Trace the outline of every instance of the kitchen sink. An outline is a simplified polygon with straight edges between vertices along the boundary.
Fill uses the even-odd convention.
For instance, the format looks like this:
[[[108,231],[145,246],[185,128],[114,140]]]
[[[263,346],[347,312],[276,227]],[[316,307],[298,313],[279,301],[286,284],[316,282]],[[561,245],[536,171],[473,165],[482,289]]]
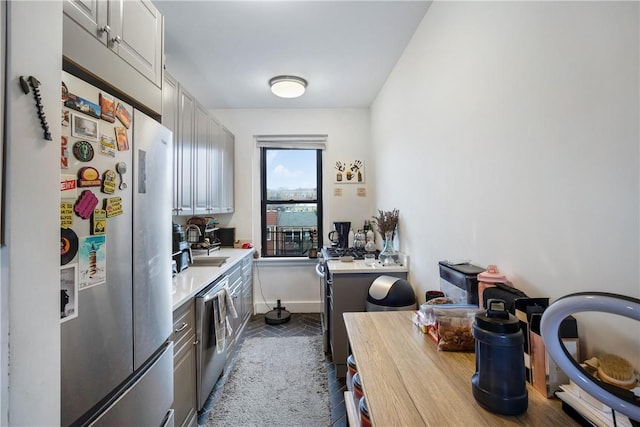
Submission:
[[[198,266],[215,267],[219,267],[223,265],[229,257],[221,257],[205,256],[200,257],[194,257],[191,266],[197,267]]]

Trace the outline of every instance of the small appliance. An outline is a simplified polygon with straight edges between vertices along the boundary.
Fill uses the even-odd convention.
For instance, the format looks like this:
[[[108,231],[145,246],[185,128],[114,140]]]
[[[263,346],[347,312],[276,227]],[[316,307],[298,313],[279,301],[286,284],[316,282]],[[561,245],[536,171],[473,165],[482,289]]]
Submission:
[[[334,228],[338,235],[338,239],[337,246],[341,248],[347,248],[349,247],[348,243],[348,239],[349,231],[351,227],[351,222],[333,222]],[[333,241],[330,233],[329,238]]]
[[[451,298],[457,303],[478,305],[478,274],[484,272],[484,268],[465,262],[440,261],[439,263],[440,281],[440,290],[444,292],[446,296]]]

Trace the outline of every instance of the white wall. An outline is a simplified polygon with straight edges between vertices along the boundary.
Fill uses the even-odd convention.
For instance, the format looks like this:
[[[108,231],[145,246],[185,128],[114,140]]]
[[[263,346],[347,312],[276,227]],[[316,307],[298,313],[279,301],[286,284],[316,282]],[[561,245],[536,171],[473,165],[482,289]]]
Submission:
[[[3,289],[0,303],[1,324],[9,326],[9,336],[2,335],[2,410],[0,424],[15,426],[47,426],[59,424],[60,414],[59,239],[59,206],[60,98],[62,47],[62,2],[29,2],[13,1],[7,3],[8,33],[7,37],[6,104],[7,120],[6,124],[5,215],[5,231],[6,245],[0,249],[1,280]],[[34,76],[41,82],[40,91],[54,141],[46,141],[37,115],[33,93],[26,95],[20,89],[19,76]]]
[[[327,245],[326,235],[331,229],[333,221],[351,221],[353,226],[362,227],[365,219],[369,219],[375,211],[371,195],[372,187],[369,178],[375,171],[370,163],[370,126],[368,109],[293,109],[289,110],[269,109],[260,110],[212,110],[213,114],[235,134],[235,212],[231,218],[221,217],[221,224],[236,227],[236,239],[251,239],[260,251],[260,176],[259,151],[256,147],[254,135],[269,134],[328,134],[327,148],[323,155],[324,238]],[[275,299],[280,298],[284,305],[288,304],[287,298],[293,298],[294,307],[300,311],[320,311],[318,287],[313,270],[316,262],[312,261],[305,267],[281,269],[265,266],[262,276],[262,289],[268,304],[274,304]],[[333,178],[335,161],[357,159],[365,161],[365,181],[364,185],[348,184],[334,185]],[[260,290],[254,281],[257,313],[262,310]],[[355,192],[359,186],[367,190],[367,197],[358,197]],[[334,197],[334,188],[342,188],[342,197]]]
[[[371,109],[372,145],[369,150],[377,163],[387,165],[369,184],[379,204],[400,209],[401,249],[412,256],[411,280],[424,300],[424,291],[438,288],[438,260],[466,258],[479,265],[496,264],[516,286],[533,296],[548,296],[553,300],[570,293],[589,290],[613,292],[640,298],[639,71],[639,2],[434,2]],[[637,322],[611,315],[579,315],[578,319],[583,348],[589,355],[611,350],[628,358],[640,369],[640,334]]]

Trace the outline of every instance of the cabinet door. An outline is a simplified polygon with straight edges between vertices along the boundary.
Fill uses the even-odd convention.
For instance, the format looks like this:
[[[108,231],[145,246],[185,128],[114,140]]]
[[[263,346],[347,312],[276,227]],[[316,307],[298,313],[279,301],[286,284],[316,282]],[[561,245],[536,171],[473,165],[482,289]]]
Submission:
[[[247,321],[253,313],[253,277],[252,270],[253,268],[252,255],[248,255],[242,260],[243,266],[243,286],[242,295],[243,321]]]
[[[234,211],[234,152],[235,146],[234,135],[227,129],[223,125],[222,130],[222,137],[223,143],[221,167],[222,169],[221,196],[221,212],[226,213],[230,213]]]
[[[94,37],[106,45],[108,39],[107,24],[107,2],[98,0],[66,0],[63,5],[63,13],[69,17]]]
[[[198,103],[196,103],[195,113],[194,144],[194,171],[193,175],[194,179],[193,185],[194,189],[194,214],[199,215],[206,214],[210,212],[208,201],[209,176],[210,172],[208,167],[210,142],[209,127],[210,121],[206,109]]]
[[[208,197],[211,213],[221,213],[221,165],[222,159],[221,126],[214,118],[210,117],[210,130],[209,165],[208,164],[209,174],[209,182]]]
[[[178,133],[178,83],[171,75],[165,72],[164,74],[162,92],[162,124],[173,132],[173,165],[174,163],[173,172],[172,186],[173,196],[172,209],[176,212],[179,207],[178,203],[177,188],[178,190],[177,181],[178,177],[176,164],[178,144],[177,145]]]
[[[192,300],[174,311],[173,318],[174,331],[170,339],[174,342],[174,401],[173,408],[175,412],[175,426],[183,427],[196,425],[197,410],[196,383],[195,320],[195,308]]]
[[[178,136],[176,144],[175,158],[177,175],[176,187],[177,193],[177,215],[191,215],[193,212],[192,204],[193,198],[192,194],[194,133],[195,111],[195,99],[186,91],[180,86],[178,92]]]
[[[175,426],[185,427],[193,425],[197,416],[196,403],[196,392],[197,388],[196,381],[196,353],[192,343],[188,343],[175,355],[174,362],[174,399],[173,408],[175,412]]]
[[[109,5],[109,24],[111,31],[107,45],[112,49],[123,59],[157,86],[161,87],[161,72],[163,47],[162,43],[163,33],[163,23],[161,15],[150,0],[110,0]]]

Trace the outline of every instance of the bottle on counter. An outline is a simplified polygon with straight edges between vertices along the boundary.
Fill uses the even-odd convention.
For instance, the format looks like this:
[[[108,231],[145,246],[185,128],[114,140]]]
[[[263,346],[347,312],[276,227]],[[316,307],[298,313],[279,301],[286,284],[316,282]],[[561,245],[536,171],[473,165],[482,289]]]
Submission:
[[[355,235],[353,229],[350,229],[348,235],[348,248],[353,248],[354,246]]]
[[[375,233],[372,231],[374,230],[368,229],[366,233],[366,243],[371,242],[375,243]]]

